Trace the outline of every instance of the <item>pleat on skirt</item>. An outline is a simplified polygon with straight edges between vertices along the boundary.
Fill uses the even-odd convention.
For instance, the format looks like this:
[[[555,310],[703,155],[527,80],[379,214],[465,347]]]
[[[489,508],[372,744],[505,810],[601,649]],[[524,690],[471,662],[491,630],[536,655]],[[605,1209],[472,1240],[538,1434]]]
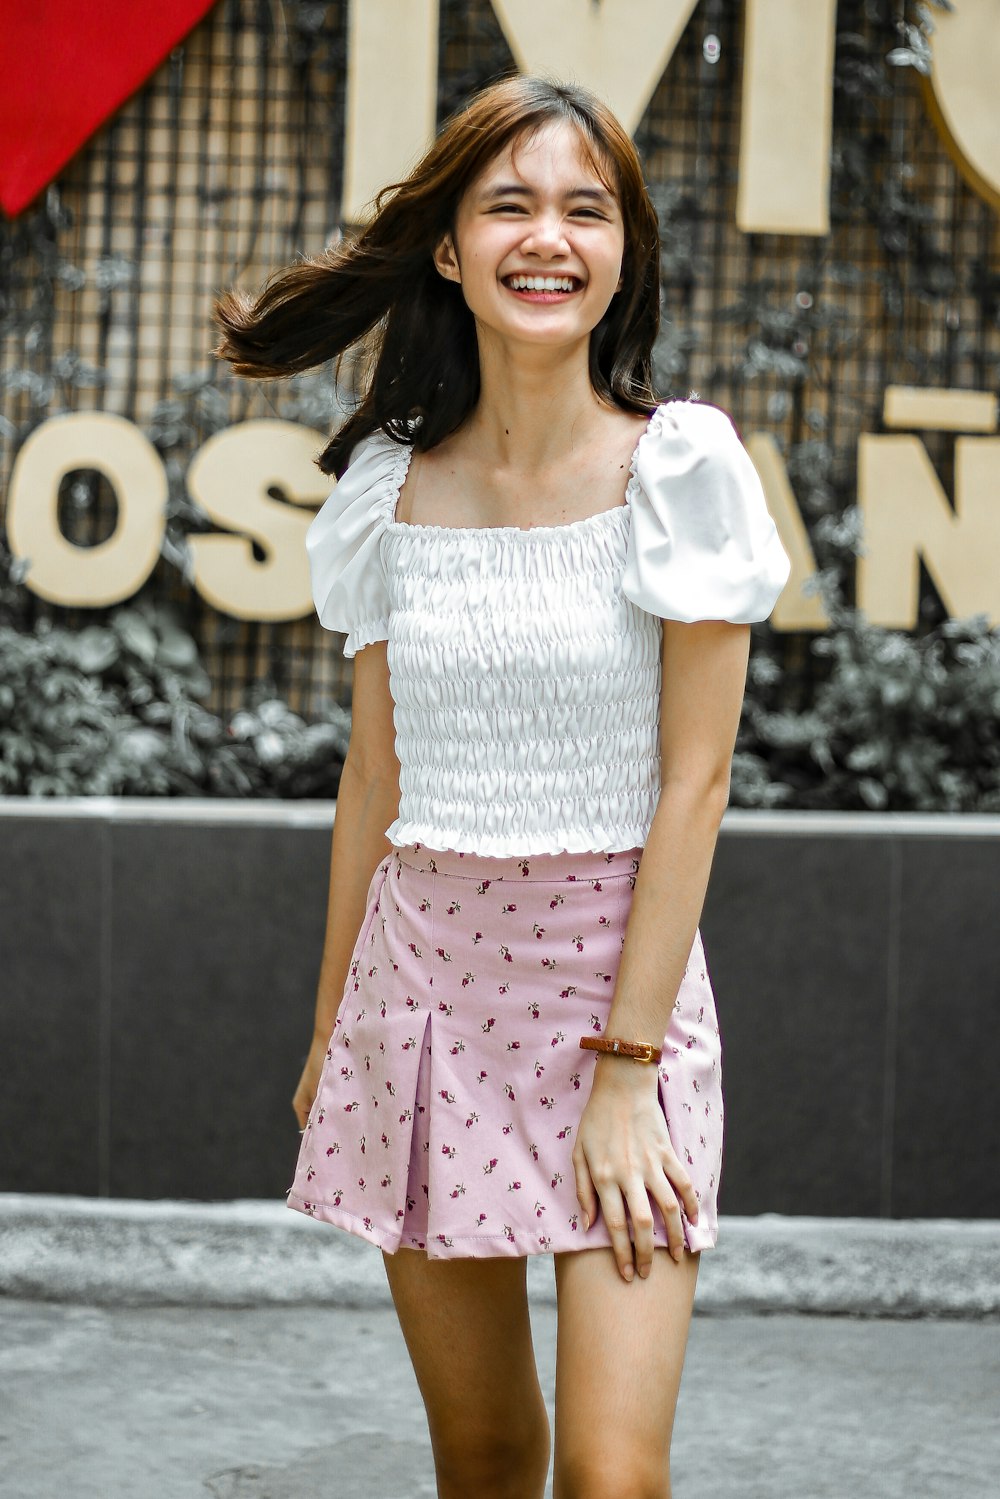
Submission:
[[[602,1213],[585,1232],[571,1160],[577,1126],[591,1089],[597,1054],[580,1048],[579,1037],[605,1031],[642,849],[502,858],[414,845],[393,849],[373,875],[343,997],[287,1199],[290,1207],[363,1237],[390,1253],[407,1246],[437,1258],[520,1256],[611,1244]],[[697,1224],[681,1218],[688,1249],[714,1248],[723,1145],[722,1044],[700,930],[693,945],[663,1043],[657,1092],[673,1147],[692,1180],[699,1204]],[[653,1200],[654,1243],[668,1243],[662,1216]]]

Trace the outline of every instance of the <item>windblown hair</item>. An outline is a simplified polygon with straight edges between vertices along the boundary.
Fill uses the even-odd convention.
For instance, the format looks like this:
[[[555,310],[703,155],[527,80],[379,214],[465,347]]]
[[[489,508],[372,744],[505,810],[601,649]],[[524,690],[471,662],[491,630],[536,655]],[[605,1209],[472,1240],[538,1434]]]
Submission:
[[[459,428],[478,400],[480,379],[475,323],[459,285],[442,277],[432,261],[433,251],[453,225],[462,195],[494,158],[512,144],[528,140],[550,122],[567,120],[577,128],[597,175],[618,200],[624,223],[623,285],[590,336],[589,367],[594,390],[603,400],[629,411],[645,413],[658,403],[652,382],[652,348],[659,326],[659,227],[633,143],[612,112],[589,91],[543,78],[516,76],[485,87],[442,127],[435,141],[406,180],[388,185],[375,195],[373,218],[353,237],[275,273],[256,295],[232,288],[217,299],[213,317],[223,333],[214,351],[241,376],[261,379],[290,376],[339,358],[359,342],[368,354],[360,402],[317,460],[324,473],[341,475],[355,444],[378,428],[397,441],[428,450]]]

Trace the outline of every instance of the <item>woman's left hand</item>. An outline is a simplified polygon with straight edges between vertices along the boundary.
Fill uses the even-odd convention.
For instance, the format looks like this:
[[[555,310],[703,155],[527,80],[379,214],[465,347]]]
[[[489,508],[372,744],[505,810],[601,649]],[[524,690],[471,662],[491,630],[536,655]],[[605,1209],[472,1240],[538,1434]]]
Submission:
[[[634,1265],[643,1279],[649,1274],[653,1255],[653,1216],[651,1200],[658,1205],[666,1227],[670,1251],[678,1262],[682,1257],[685,1243],[680,1206],[692,1224],[698,1217],[698,1203],[691,1180],[673,1149],[658,1096],[658,1068],[617,1057],[598,1057],[591,1095],[582,1114],[572,1155],[578,1199],[589,1223],[595,1222],[598,1205],[603,1212],[620,1272],[628,1282],[633,1278],[633,1251],[626,1220],[626,1206],[635,1232]]]

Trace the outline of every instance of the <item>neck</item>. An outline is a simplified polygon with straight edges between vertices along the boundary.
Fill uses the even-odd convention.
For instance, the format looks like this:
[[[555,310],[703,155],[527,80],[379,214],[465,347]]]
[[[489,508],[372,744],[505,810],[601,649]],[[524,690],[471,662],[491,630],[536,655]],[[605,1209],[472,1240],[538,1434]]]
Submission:
[[[600,401],[591,384],[588,365],[589,339],[569,349],[495,343],[480,331],[480,397],[467,425],[484,462],[494,468],[532,472],[563,459],[583,438],[595,417],[610,410]]]

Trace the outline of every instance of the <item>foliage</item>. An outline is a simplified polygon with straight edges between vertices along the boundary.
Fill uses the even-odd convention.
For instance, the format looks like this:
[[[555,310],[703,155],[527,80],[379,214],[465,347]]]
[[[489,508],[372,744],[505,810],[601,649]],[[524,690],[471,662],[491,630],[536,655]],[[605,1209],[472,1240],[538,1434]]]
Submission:
[[[111,612],[108,623],[72,630],[41,617],[31,629],[18,615],[17,564],[0,548],[0,795],[198,796],[285,798],[335,795],[349,736],[349,713],[334,705],[318,723],[307,724],[259,682],[248,695],[246,705],[227,722],[201,705],[211,687],[194,642],[168,607],[143,600]]]
[[[812,651],[830,666],[805,712],[789,712],[780,704],[780,674],[766,655],[753,658],[733,772],[733,806],[750,806],[905,811],[1000,812],[1000,630],[990,630],[984,617],[947,621],[920,637],[871,626],[859,611],[833,606],[832,630],[812,641]]]

